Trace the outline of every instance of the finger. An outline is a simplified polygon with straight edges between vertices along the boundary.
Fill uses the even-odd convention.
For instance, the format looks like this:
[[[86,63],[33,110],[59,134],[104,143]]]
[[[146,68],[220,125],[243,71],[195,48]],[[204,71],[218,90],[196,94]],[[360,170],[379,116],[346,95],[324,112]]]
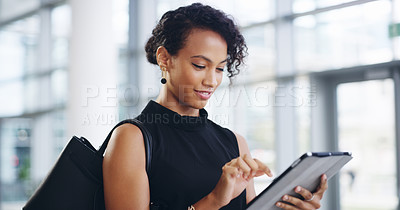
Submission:
[[[239,158],[234,158],[236,159],[232,159],[229,163],[225,164],[228,165],[228,166],[236,168],[238,170],[238,174],[237,172],[236,177],[241,177],[243,173],[243,171],[240,167],[238,161],[239,163]]]
[[[285,194],[282,198],[282,200],[288,203],[292,204],[296,207],[300,209],[310,209],[310,208],[314,209],[314,206],[310,203],[304,201],[298,198],[292,196],[286,195]]]
[[[228,165],[232,166],[236,165],[237,159],[236,157],[235,159],[233,159],[229,162],[225,164]]]
[[[318,187],[316,192],[314,193],[319,195],[320,199],[322,199],[323,195],[328,188],[328,183],[326,174],[323,174],[321,177],[321,181]]]
[[[251,169],[251,174],[253,177],[256,173],[259,167],[256,161],[255,161],[251,158],[252,157],[246,154],[244,154],[242,158]]]
[[[231,177],[237,177],[239,175],[239,171],[237,167],[231,166],[227,164],[225,165],[224,165],[222,169],[223,171],[223,173],[225,173]]]
[[[263,163],[257,159],[254,159],[254,160],[258,165],[258,170],[261,170],[262,171],[270,177],[274,176],[273,175],[270,169]]]
[[[281,202],[277,202],[275,205],[280,208],[288,210],[300,210],[300,209],[294,206]]]
[[[313,198],[313,194],[309,191],[306,189],[299,186],[298,186],[296,187],[295,188],[295,192],[301,195],[305,200],[309,200]]]
[[[251,169],[245,161],[240,157],[238,157],[237,160],[237,165],[240,169],[241,171],[242,169],[244,177],[246,180],[249,175],[250,175]]]

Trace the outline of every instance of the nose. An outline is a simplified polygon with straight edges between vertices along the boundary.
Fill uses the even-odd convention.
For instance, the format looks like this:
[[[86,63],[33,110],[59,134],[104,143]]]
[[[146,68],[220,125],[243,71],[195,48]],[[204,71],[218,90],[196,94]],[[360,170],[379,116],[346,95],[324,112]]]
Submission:
[[[203,85],[209,87],[214,88],[218,85],[217,74],[215,70],[210,69],[206,71],[206,74],[203,80]]]

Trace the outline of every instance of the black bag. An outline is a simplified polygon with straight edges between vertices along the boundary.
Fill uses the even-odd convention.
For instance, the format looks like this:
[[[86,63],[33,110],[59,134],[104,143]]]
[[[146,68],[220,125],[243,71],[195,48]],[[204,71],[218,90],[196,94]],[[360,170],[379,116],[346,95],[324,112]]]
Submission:
[[[74,136],[63,150],[60,156],[50,172],[23,208],[23,210],[105,210],[103,187],[103,178],[102,169],[103,155],[114,129],[123,124],[130,123],[139,127],[143,135],[146,153],[146,170],[149,175],[151,159],[152,140],[149,132],[138,119],[129,119],[120,122],[112,129],[98,151],[91,145],[89,141],[82,137],[80,138]]]

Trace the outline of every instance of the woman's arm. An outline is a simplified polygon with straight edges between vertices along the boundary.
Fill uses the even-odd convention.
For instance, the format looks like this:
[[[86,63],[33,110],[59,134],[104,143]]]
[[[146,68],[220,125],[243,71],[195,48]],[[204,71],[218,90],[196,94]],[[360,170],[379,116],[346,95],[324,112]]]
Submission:
[[[232,160],[224,165],[222,169],[222,174],[216,186],[211,193],[193,205],[196,210],[201,210],[205,209],[209,210],[214,209],[218,209],[228,204],[231,200],[235,198],[242,193],[245,189],[247,190],[246,197],[246,201],[248,202],[255,197],[255,192],[254,188],[253,177],[256,177],[264,175],[272,176],[270,169],[260,161],[256,159],[252,159],[248,148],[244,138],[240,136],[235,134],[238,140],[240,156]]]
[[[236,133],[234,133],[238,142],[239,148],[240,156],[242,156],[245,154],[246,154],[251,158],[250,150],[249,149],[246,141],[244,137]],[[246,188],[246,203],[248,203],[256,197],[256,195],[254,185],[254,179],[251,179],[249,182],[248,186]]]
[[[106,209],[109,210],[129,209],[142,210],[149,209],[150,198],[149,185],[146,170],[145,148],[142,134],[139,128],[131,124],[124,124],[115,129],[109,142],[103,162],[103,172],[104,192]]]

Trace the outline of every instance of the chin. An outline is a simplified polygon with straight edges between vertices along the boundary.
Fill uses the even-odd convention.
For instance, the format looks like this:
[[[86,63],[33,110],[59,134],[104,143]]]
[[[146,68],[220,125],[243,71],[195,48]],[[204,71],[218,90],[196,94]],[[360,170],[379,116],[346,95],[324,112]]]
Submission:
[[[196,101],[189,104],[192,108],[198,109],[202,109],[203,108],[207,105],[208,101],[209,100],[205,101],[199,100],[200,101]]]

